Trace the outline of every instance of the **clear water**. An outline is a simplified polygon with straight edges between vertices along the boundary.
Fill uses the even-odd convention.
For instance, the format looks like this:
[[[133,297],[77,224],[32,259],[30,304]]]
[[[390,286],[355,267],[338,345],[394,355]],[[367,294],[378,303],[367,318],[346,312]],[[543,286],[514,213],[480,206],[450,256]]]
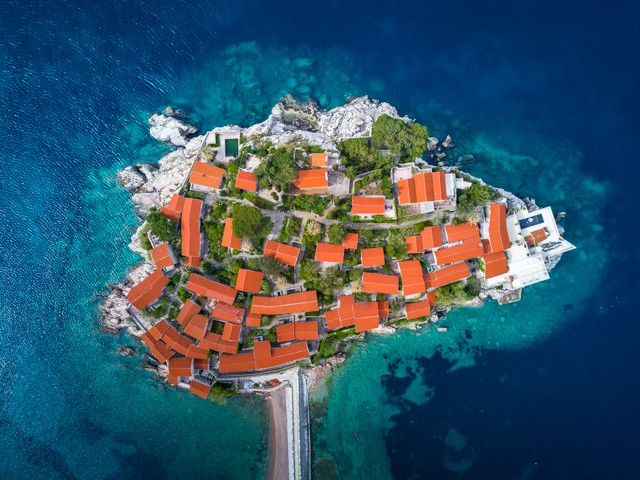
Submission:
[[[390,102],[440,136],[451,132],[460,154],[472,153],[479,159],[470,172],[567,213],[567,237],[580,248],[564,258],[547,283],[528,289],[519,305],[457,311],[447,319],[448,332],[405,332],[364,342],[328,384],[324,407],[314,427],[315,459],[329,459],[315,468],[319,479],[332,469],[343,478],[637,478],[640,470],[634,448],[638,426],[636,270],[638,113],[638,7],[631,2],[605,6],[594,2],[469,4],[465,2],[413,4],[398,8],[386,3],[294,2],[276,9],[271,2],[97,2],[90,6],[52,0],[33,2],[5,1],[0,19],[0,150],[3,154],[0,196],[0,474],[5,478],[262,478],[267,448],[266,409],[260,399],[238,398],[221,407],[164,387],[140,368],[140,359],[115,356],[118,347],[134,341],[99,332],[95,298],[137,261],[126,245],[136,221],[128,195],[115,184],[115,172],[124,165],[159,159],[167,149],[149,139],[145,115],[169,104],[187,111],[202,129],[230,123],[246,125],[263,120],[283,93],[314,98],[327,108],[363,93]]]

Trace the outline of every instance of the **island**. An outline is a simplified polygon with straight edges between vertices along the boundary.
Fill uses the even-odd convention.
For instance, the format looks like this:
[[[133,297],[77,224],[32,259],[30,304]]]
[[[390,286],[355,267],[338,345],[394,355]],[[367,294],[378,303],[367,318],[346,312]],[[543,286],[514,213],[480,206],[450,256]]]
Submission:
[[[301,102],[288,95],[278,102],[265,122],[244,128],[232,124],[200,134],[181,112],[170,108],[149,118],[151,136],[176,148],[156,164],[139,164],[121,169],[117,179],[130,193],[141,222],[129,246],[144,260],[130,271],[122,284],[114,285],[100,307],[103,327],[110,331],[127,330],[144,344],[146,367],[170,384],[205,399],[219,399],[240,392],[265,394],[270,404],[270,478],[310,478],[308,389],[345,359],[344,346],[367,335],[389,333],[405,327],[444,331],[437,323],[455,306],[479,306],[489,297],[502,304],[519,301],[523,288],[545,280],[564,253],[573,249],[557,220],[564,216],[467,174],[459,168],[474,159],[471,155],[451,156],[456,146],[449,136],[441,142],[422,125],[402,116],[389,104],[361,97],[326,111],[312,101]]]

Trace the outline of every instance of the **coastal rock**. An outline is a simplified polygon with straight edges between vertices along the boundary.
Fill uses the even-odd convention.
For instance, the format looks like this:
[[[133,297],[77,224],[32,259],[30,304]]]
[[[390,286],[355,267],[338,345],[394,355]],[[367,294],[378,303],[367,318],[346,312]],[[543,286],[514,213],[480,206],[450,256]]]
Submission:
[[[243,131],[243,135],[248,138],[254,136],[267,139],[279,145],[289,142],[294,139],[301,139],[310,144],[319,145],[326,149],[335,151],[335,141],[345,138],[366,136],[370,135],[371,127],[374,121],[382,115],[386,114],[395,118],[400,118],[395,108],[387,103],[374,100],[370,100],[367,96],[355,98],[345,105],[339,106],[327,111],[322,111],[315,102],[309,100],[302,102],[295,99],[290,95],[286,95],[274,107],[268,119]],[[409,118],[402,118],[408,122]]]
[[[176,146],[185,146],[187,143],[187,137],[198,132],[197,128],[177,118],[163,114],[152,114],[148,120],[150,127],[150,135],[157,140],[170,143]]]
[[[131,330],[130,316],[128,312],[129,302],[126,295],[128,288],[123,285],[117,285],[112,288],[110,293],[99,307],[99,311],[101,315],[101,327],[106,331],[113,333],[117,333],[124,329]]]
[[[121,356],[125,356],[134,357],[136,352],[135,348],[130,346],[123,346],[118,349],[117,354]]]

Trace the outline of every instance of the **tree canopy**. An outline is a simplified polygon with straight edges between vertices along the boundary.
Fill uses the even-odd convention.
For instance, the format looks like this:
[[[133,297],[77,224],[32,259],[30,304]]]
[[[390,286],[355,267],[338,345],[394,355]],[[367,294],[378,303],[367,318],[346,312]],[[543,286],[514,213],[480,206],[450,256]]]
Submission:
[[[328,236],[331,243],[337,244],[341,244],[346,234],[344,227],[340,224],[334,224],[329,227],[328,232]]]
[[[386,255],[397,260],[401,260],[405,258],[407,254],[408,247],[404,238],[399,232],[393,231],[395,232],[390,233],[385,250]]]
[[[381,115],[374,123],[372,127],[372,139],[379,145],[384,145],[393,153],[406,157],[420,157],[426,149],[429,136],[427,128],[417,123],[407,123],[400,119],[393,118],[388,115]]]
[[[176,227],[176,223],[166,218],[160,213],[158,209],[152,208],[146,218],[151,233],[162,242],[167,242],[175,245],[179,242],[180,236]]]
[[[343,163],[346,167],[346,175],[350,178],[355,177],[358,171],[362,172],[376,168],[390,168],[393,164],[393,159],[384,156],[376,149],[372,147],[367,139],[363,138],[355,138],[342,141],[337,146],[343,157]]]
[[[281,147],[268,156],[255,170],[254,174],[263,188],[268,188],[272,186],[281,191],[286,191],[292,185],[296,175],[296,164],[292,153],[284,147]]]
[[[270,233],[272,226],[272,222],[270,217],[264,217],[258,208],[246,205],[234,204],[231,215],[233,219],[233,231],[235,235],[241,238],[246,237],[253,239],[262,239]]]

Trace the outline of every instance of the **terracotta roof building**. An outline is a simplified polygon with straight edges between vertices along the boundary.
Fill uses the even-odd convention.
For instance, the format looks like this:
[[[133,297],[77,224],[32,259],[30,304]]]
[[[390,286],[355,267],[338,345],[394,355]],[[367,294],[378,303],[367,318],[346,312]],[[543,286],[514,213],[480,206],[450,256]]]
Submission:
[[[253,192],[257,192],[257,181],[253,173],[249,171],[243,170],[239,170],[236,179],[235,184],[235,188],[238,189]]]
[[[252,313],[248,313],[245,318],[245,325],[248,327],[252,327],[259,328],[261,325],[261,321],[262,317],[260,314]]]
[[[440,287],[461,280],[470,276],[470,271],[468,265],[464,262],[445,267],[424,275],[425,284],[428,289]]]
[[[458,225],[449,225],[445,226],[445,230],[447,241],[447,243],[452,243],[472,238],[480,238],[480,233],[477,224],[463,223]]]
[[[490,253],[483,257],[484,263],[484,268],[485,278],[490,279],[507,273],[509,268],[508,267],[507,259],[504,251],[500,251],[496,252]]]
[[[198,267],[200,263],[201,253],[201,245],[200,220],[203,204],[202,200],[190,198],[185,198],[181,226],[182,250],[182,254],[186,259],[186,265],[194,267]]]
[[[194,372],[193,371],[193,359],[179,357],[175,357],[168,360],[169,374],[173,376],[182,377],[192,377]]]
[[[351,215],[383,215],[385,212],[385,201],[384,197],[375,197],[353,196],[352,199],[352,206]]]
[[[310,162],[313,167],[327,167],[328,165],[328,154],[326,153],[312,153],[309,157]]]
[[[233,305],[218,301],[214,306],[211,311],[211,317],[226,322],[237,324],[241,324],[245,314],[245,310],[243,308],[237,307]]]
[[[169,269],[173,268],[177,263],[171,247],[167,243],[163,243],[151,249],[150,253],[153,261],[155,265],[158,270]]]
[[[340,296],[340,304],[338,308],[325,312],[325,320],[329,330],[333,330],[350,326],[355,326],[357,332],[364,332],[378,327],[380,318],[385,318],[388,314],[388,302],[355,302],[355,296]]]
[[[189,386],[189,391],[194,394],[203,399],[207,398],[211,390],[211,385],[200,382],[201,381],[192,380]]]
[[[233,342],[239,342],[241,332],[242,328],[241,325],[226,323],[224,326],[222,335],[221,336],[222,340]]]
[[[180,221],[182,210],[183,212],[185,197],[181,196],[177,194],[173,194],[169,204],[166,206],[160,206],[160,213],[167,218],[176,222]]]
[[[233,304],[237,291],[231,287],[208,279],[197,274],[192,274],[187,282],[186,289],[198,295],[204,296],[231,305]]]
[[[235,288],[240,291],[252,293],[259,293],[262,288],[262,282],[264,278],[264,272],[254,271],[241,268],[238,272]]]
[[[277,341],[280,343],[290,342],[295,340],[306,341],[314,341],[319,339],[318,324],[316,321],[306,321],[304,322],[292,322],[277,326],[276,329]]]
[[[376,247],[374,248],[363,248],[361,251],[361,262],[363,267],[368,267],[381,266],[385,264],[385,260],[384,249],[381,247]]]
[[[315,259],[317,262],[338,263],[343,263],[344,259],[344,255],[345,251],[343,245],[337,245],[329,243],[318,243],[316,246]]]
[[[241,246],[242,240],[234,234],[233,229],[233,219],[228,216],[225,220],[225,225],[221,243],[222,247],[239,250]]]
[[[127,295],[130,302],[136,309],[141,310],[155,301],[162,296],[163,291],[170,280],[159,270],[156,270],[138,284],[131,288]]]
[[[426,250],[430,250],[442,246],[443,242],[442,241],[441,229],[440,226],[425,226],[420,234],[422,238],[423,248]]]
[[[184,330],[185,334],[189,335],[194,338],[202,340],[209,329],[209,319],[203,315],[199,314],[195,314],[191,319],[186,326]]]
[[[357,250],[358,246],[359,235],[357,233],[353,233],[349,232],[344,236],[342,245],[345,249],[350,250]]]
[[[463,261],[482,256],[484,253],[483,245],[479,237],[462,240],[462,243],[446,248],[442,248],[433,252],[437,265],[443,265]]]
[[[402,279],[402,292],[404,296],[410,296],[426,292],[426,287],[421,263],[417,260],[408,260],[399,262],[398,263]]]
[[[506,218],[506,208],[504,204],[490,204],[489,227],[489,244],[492,252],[501,252],[511,247],[511,245],[507,229]]]
[[[220,360],[219,369],[222,374],[232,373],[273,368],[309,358],[309,352],[306,342],[297,342],[286,346],[276,347],[271,347],[268,341],[263,341],[259,342],[255,342],[253,352],[249,353],[243,353],[236,355],[221,355]]]
[[[406,317],[408,320],[412,320],[423,317],[427,317],[431,314],[431,309],[432,303],[427,299],[412,303],[408,303],[405,305]]]
[[[193,316],[201,312],[201,307],[190,299],[185,302],[181,308],[176,320],[180,325],[186,326],[193,317]]]
[[[546,230],[543,228],[533,231],[525,237],[525,241],[529,247],[535,246],[547,239],[548,237]]]
[[[300,252],[300,248],[295,247],[271,240],[266,240],[263,253],[266,256],[274,258],[281,263],[291,266],[295,266],[297,262]]]
[[[405,237],[405,241],[407,245],[407,254],[416,254],[423,253],[425,250],[423,243],[422,236],[420,235],[415,235],[411,236]]]
[[[315,290],[272,297],[253,296],[250,312],[255,314],[268,315],[274,315],[300,313],[315,312],[319,310],[317,299],[317,295]]]
[[[193,165],[189,178],[189,182],[194,190],[207,190],[220,189],[225,170],[212,164],[199,161],[196,161]]]
[[[421,172],[408,179],[402,179],[398,181],[398,196],[400,205],[404,205],[416,203],[446,201],[447,197],[446,181],[444,172]]]
[[[299,170],[294,181],[294,186],[301,190],[312,189],[326,188],[329,186],[328,181],[328,169],[311,169],[309,170]]]
[[[361,291],[367,293],[377,293],[394,295],[399,293],[399,280],[397,276],[368,272],[363,272]]]
[[[204,337],[199,343],[200,347],[215,351],[221,353],[226,353],[232,355],[237,353],[238,347],[238,342],[229,341],[222,339],[221,335],[208,332]]]

